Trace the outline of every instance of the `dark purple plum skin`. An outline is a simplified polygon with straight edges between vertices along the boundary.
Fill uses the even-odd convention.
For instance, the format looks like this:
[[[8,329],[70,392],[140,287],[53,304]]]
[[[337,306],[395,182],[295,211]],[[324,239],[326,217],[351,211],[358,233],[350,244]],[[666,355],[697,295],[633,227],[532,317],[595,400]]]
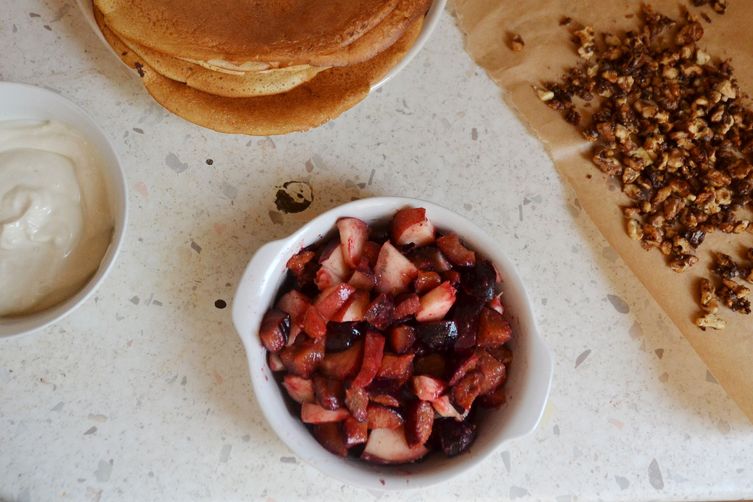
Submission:
[[[457,299],[453,309],[452,318],[457,325],[458,333],[458,338],[454,347],[456,351],[461,351],[473,349],[476,343],[478,328],[478,320],[480,312],[484,308],[485,302],[468,294],[462,292],[457,295]]]
[[[363,336],[364,330],[360,322],[346,322],[342,323],[330,322],[327,324],[326,345],[326,352],[341,352],[351,347],[354,342]]]
[[[440,446],[443,452],[449,457],[454,457],[467,450],[475,440],[477,431],[475,424],[466,423],[465,421],[459,422],[454,419],[449,418],[436,421],[434,428]]]
[[[452,348],[458,337],[458,330],[455,321],[438,321],[416,324],[416,335],[418,340],[431,350],[438,351],[445,351]]]
[[[490,301],[496,293],[497,286],[496,281],[496,271],[491,263],[487,260],[479,260],[474,267],[461,273],[461,287],[467,294],[484,302]]]

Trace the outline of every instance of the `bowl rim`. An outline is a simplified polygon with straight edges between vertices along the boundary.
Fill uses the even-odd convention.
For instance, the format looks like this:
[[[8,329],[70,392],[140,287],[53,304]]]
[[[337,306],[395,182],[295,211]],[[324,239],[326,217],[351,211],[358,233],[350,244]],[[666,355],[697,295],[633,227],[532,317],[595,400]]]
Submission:
[[[45,328],[60,321],[76,310],[92,296],[109,275],[119,256],[124,243],[129,216],[128,189],[122,162],[112,142],[104,130],[84,108],[58,93],[49,89],[23,83],[0,81],[0,97],[6,92],[19,92],[48,99],[60,110],[64,110],[78,116],[83,122],[88,124],[99,137],[95,139],[80,131],[99,153],[103,157],[111,157],[115,162],[107,171],[107,189],[114,193],[108,193],[109,202],[112,210],[113,228],[111,240],[103,256],[97,269],[80,290],[68,298],[55,305],[41,311],[16,317],[1,318],[0,340],[27,336],[38,333]],[[22,325],[17,331],[12,331],[15,322]],[[33,120],[44,120],[38,115],[29,117]],[[1,112],[0,120],[6,120]],[[8,332],[3,333],[7,327]]]
[[[428,40],[435,29],[440,19],[447,2],[447,0],[432,0],[432,4],[425,16],[425,20],[418,37],[411,48],[396,65],[390,68],[389,72],[371,86],[370,93],[374,92],[391,80],[401,72],[421,50]],[[90,27],[106,48],[117,60],[122,66],[127,67],[106,40],[101,32],[94,17],[92,2],[91,0],[76,0],[76,3]]]
[[[424,23],[416,40],[409,50],[397,64],[393,66],[385,76],[371,86],[370,92],[376,91],[398,75],[415,57],[423,48],[436,28],[446,5],[447,0],[432,0],[432,4],[425,16]]]
[[[537,359],[539,365],[536,369],[545,382],[539,385],[540,402],[536,403],[536,409],[530,410],[533,418],[524,426],[512,431],[508,436],[496,438],[493,445],[480,454],[470,457],[452,459],[455,463],[438,474],[428,473],[413,474],[410,479],[417,482],[410,485],[379,484],[375,474],[373,482],[366,482],[354,473],[350,476],[341,475],[341,468],[323,465],[303,452],[304,447],[294,442],[287,432],[285,424],[279,426],[271,412],[259,398],[270,385],[278,387],[276,383],[260,376],[254,369],[256,365],[252,357],[261,351],[266,362],[266,349],[256,341],[255,333],[244,334],[242,326],[248,315],[241,305],[241,298],[247,296],[244,291],[250,287],[260,291],[267,291],[257,287],[259,282],[266,283],[267,288],[279,288],[269,281],[277,265],[267,267],[263,277],[259,278],[254,262],[258,259],[280,261],[280,256],[293,246],[300,247],[311,242],[303,238],[309,234],[315,235],[313,242],[327,235],[333,228],[336,217],[349,216],[359,217],[359,210],[375,205],[385,204],[384,217],[389,217],[397,208],[405,206],[424,207],[429,211],[442,212],[460,220],[467,225],[460,234],[474,233],[473,240],[477,242],[482,239],[491,242],[492,238],[474,223],[458,213],[431,202],[415,198],[382,196],[365,198],[337,206],[315,217],[288,236],[262,245],[252,256],[238,283],[232,306],[233,322],[245,348],[254,395],[266,421],[281,441],[300,458],[323,473],[350,485],[371,490],[386,491],[419,489],[438,484],[463,473],[477,466],[507,442],[524,436],[536,429],[544,414],[551,388],[553,376],[553,363],[551,353],[540,333],[533,312],[533,305],[513,264],[508,260],[504,251],[497,251],[494,257],[488,256],[502,268],[506,282],[510,279],[517,283],[513,286],[519,291],[524,311],[515,311],[517,318],[525,317],[527,326],[528,359]],[[260,321],[268,304],[260,312],[251,315],[254,324]],[[322,231],[315,230],[328,222],[334,222]],[[320,445],[320,453],[329,454]],[[351,470],[343,464],[346,472]]]

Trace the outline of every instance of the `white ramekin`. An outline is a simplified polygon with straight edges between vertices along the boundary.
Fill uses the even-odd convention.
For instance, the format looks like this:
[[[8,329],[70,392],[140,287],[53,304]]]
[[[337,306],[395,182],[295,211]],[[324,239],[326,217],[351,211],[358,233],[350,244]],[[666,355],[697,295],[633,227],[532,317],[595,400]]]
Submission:
[[[100,156],[114,223],[112,240],[96,272],[83,288],[73,296],[57,305],[40,312],[24,316],[0,318],[0,338],[30,333],[41,329],[63,318],[85,302],[102,282],[112,267],[118,254],[123,241],[127,220],[127,192],[125,179],[118,156],[107,137],[88,114],[78,106],[52,91],[24,84],[0,82],[0,120],[55,120],[68,124],[80,132],[91,144]]]
[[[262,246],[251,259],[239,283],[233,303],[233,321],[246,350],[254,394],[269,424],[283,442],[304,461],[331,476],[349,484],[367,489],[390,490],[418,488],[442,482],[473,467],[490,455],[505,442],[529,433],[536,427],[543,413],[551,382],[552,362],[550,354],[537,330],[531,306],[518,275],[504,253],[504,243],[491,238],[471,221],[443,207],[420,200],[396,197],[376,197],[356,201],[339,206],[315,218],[288,237]],[[266,352],[258,337],[258,329],[265,311],[270,307],[285,276],[287,260],[302,248],[333,232],[337,219],[346,216],[358,217],[368,222],[387,220],[399,209],[408,206],[426,208],[429,219],[441,230],[453,230],[474,249],[491,260],[503,276],[503,300],[506,310],[511,313],[515,336],[512,342],[513,361],[507,385],[507,403],[499,409],[480,413],[479,434],[468,453],[449,459],[437,455],[413,465],[389,466],[370,465],[354,459],[337,457],[321,447],[299,419],[288,411],[280,390],[266,362]]]

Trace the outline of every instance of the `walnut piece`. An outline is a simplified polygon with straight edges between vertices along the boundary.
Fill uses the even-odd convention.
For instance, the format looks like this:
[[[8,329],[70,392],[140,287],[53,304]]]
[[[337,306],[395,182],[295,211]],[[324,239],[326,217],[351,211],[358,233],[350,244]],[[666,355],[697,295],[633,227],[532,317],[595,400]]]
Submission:
[[[741,276],[741,272],[739,267],[729,255],[722,253],[715,253],[715,263],[713,269],[714,273],[725,279],[733,279]]]
[[[710,280],[703,278],[700,284],[700,300],[701,308],[708,313],[714,314],[718,312],[719,305],[715,297],[715,289]]]
[[[750,302],[747,298],[749,296],[750,290],[746,287],[739,284],[729,279],[722,279],[722,285],[717,290],[717,296],[722,302],[725,305],[733,311],[746,314],[750,314],[751,309]]]
[[[705,331],[708,328],[716,330],[721,330],[725,329],[727,324],[725,320],[715,313],[709,313],[704,316],[696,318],[695,323],[698,327]]]

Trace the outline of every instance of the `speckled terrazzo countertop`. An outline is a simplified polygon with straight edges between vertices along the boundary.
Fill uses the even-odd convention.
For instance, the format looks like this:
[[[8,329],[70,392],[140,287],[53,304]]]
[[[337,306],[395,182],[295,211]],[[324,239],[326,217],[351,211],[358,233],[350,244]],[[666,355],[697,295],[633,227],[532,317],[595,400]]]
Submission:
[[[366,500],[547,499],[552,500],[727,499],[753,496],[753,428],[593,226],[544,153],[501,100],[498,88],[469,60],[451,16],[445,15],[429,44],[401,75],[335,122],[312,132],[272,138],[227,136],[203,130],[163,111],[94,36],[71,0],[9,0],[0,11],[0,79],[50,87],[87,109],[113,140],[126,169],[132,208],[127,240],[118,264],[93,299],[62,323],[34,336],[0,342],[0,501],[81,500]],[[223,302],[230,303],[236,282],[250,255],[264,242],[284,236],[315,215],[352,198],[395,194],[433,200],[471,218],[502,241],[534,300],[538,323],[555,357],[555,376],[549,406],[536,433],[507,445],[479,468],[445,485],[407,495],[362,492],[339,484],[300,462],[268,429],[252,396],[244,353]],[[312,186],[315,200],[306,211],[292,215],[276,210],[276,192],[289,180],[303,180]]]

